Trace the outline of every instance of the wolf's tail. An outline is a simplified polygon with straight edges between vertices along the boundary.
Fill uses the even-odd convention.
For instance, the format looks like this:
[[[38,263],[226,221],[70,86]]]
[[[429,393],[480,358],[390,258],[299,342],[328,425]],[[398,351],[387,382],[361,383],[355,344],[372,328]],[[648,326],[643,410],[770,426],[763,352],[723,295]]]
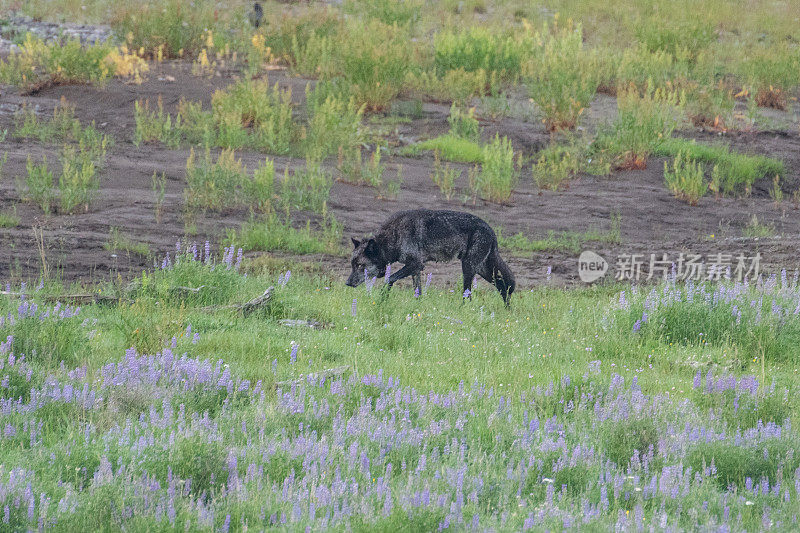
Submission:
[[[492,272],[494,284],[501,294],[506,304],[509,305],[509,299],[514,290],[516,285],[514,276],[509,267],[501,257],[497,246],[495,246],[492,253],[493,265],[493,272]]]

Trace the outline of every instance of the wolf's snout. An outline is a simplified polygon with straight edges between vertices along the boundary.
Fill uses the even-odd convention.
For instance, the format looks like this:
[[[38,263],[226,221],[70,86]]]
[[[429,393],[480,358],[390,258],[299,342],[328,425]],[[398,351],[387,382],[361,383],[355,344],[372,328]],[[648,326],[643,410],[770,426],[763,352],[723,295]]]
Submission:
[[[360,280],[356,274],[355,273],[351,273],[345,284],[350,287],[355,287],[359,285]]]

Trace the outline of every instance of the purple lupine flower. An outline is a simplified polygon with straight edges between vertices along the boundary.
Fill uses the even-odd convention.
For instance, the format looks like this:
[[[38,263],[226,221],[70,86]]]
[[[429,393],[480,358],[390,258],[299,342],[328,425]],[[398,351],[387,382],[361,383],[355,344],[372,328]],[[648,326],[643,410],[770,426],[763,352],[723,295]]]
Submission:
[[[423,292],[426,293],[431,283],[432,279],[432,273],[428,272],[430,273],[427,274],[426,281]]]
[[[553,267],[549,265],[547,268],[546,275],[546,281],[549,282],[551,281],[552,268]]]
[[[391,264],[387,265],[384,278],[385,283],[389,283],[389,282],[391,275]]]
[[[352,316],[355,317],[357,313],[357,299],[355,298],[354,297],[352,301],[351,312]]]
[[[464,298],[466,299],[471,297],[471,292],[469,288],[464,290],[463,297]]]
[[[292,342],[292,346],[290,356],[290,361],[291,365],[296,363],[296,359],[299,346],[296,342]]]

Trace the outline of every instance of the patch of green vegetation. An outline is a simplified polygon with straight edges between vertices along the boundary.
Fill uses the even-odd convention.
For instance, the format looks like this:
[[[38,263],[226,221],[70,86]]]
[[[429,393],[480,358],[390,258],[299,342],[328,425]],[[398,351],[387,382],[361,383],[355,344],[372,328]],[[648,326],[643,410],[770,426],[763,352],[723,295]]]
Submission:
[[[699,199],[705,195],[709,188],[709,184],[705,180],[705,172],[704,165],[690,158],[680,151],[674,158],[671,167],[665,160],[664,165],[664,179],[668,189],[672,192],[675,197],[685,201],[691,205],[697,205]]]
[[[201,2],[191,8],[180,0],[167,0],[162,2],[149,1],[125,8],[114,23],[113,28],[119,39],[124,41],[133,50],[143,49],[150,57],[166,59],[191,56],[200,51],[205,41],[207,31],[216,28],[215,20],[217,17],[212,5],[206,2]]]
[[[109,231],[109,238],[103,245],[104,249],[110,252],[122,251],[138,255],[144,257],[149,257],[151,252],[148,244],[143,242],[136,242],[128,236],[121,233],[119,228],[112,226]]]
[[[590,229],[584,232],[569,231],[558,234],[554,231],[548,231],[547,236],[540,239],[530,239],[521,232],[510,236],[504,236],[501,231],[497,231],[498,242],[501,247],[510,249],[513,253],[527,253],[543,251],[558,251],[573,254],[581,253],[586,243],[593,242],[612,244],[619,244],[621,240],[620,217],[614,213],[611,218],[610,228],[605,231],[594,229]]]
[[[495,139],[483,147],[482,165],[479,172],[473,172],[470,176],[470,188],[474,194],[488,201],[500,203],[508,201],[519,178],[519,165],[515,158],[513,148],[510,141],[505,137],[501,138],[497,133]]]
[[[15,227],[19,225],[21,221],[19,217],[16,212],[16,208],[14,208],[12,212],[0,212],[0,228],[11,228]]]
[[[342,251],[341,245],[343,226],[330,215],[324,217],[318,230],[312,229],[310,220],[298,229],[294,228],[289,220],[282,220],[274,213],[262,220],[253,219],[243,225],[242,229],[238,232],[229,230],[226,242],[230,245],[238,246],[248,251],[273,251],[278,250],[301,254],[324,253],[334,255],[341,255]]]
[[[203,159],[197,158],[192,148],[186,164],[186,174],[187,186],[183,191],[188,210],[208,210],[217,211],[243,206],[266,211],[272,206],[275,177],[274,166],[272,160],[265,160],[250,176],[247,169],[235,155],[234,150],[222,150],[214,162],[208,149],[204,153]]]
[[[91,83],[104,84],[115,72],[105,60],[114,49],[109,45],[101,44],[84,47],[78,40],[70,40],[63,44],[56,43],[48,44],[29,33],[16,51],[8,55],[4,60],[0,60],[0,82],[24,88],[29,90],[49,84]]]
[[[761,238],[772,237],[775,233],[775,229],[773,225],[760,222],[755,214],[754,214],[748,223],[743,229],[743,236],[751,238]]]
[[[594,96],[599,82],[597,75],[590,66],[590,57],[583,49],[582,29],[580,25],[574,27],[570,24],[562,28],[555,25],[551,28],[545,27],[535,40],[541,43],[537,58],[530,74],[526,80],[527,89],[530,97],[537,105],[544,116],[545,127],[549,131],[574,129]]]
[[[712,145],[698,143],[694,140],[673,138],[660,143],[655,150],[655,155],[673,157],[680,153],[693,160],[712,165],[712,182],[719,193],[740,195],[749,193],[756,180],[764,178],[772,179],[776,176],[784,177],[786,172],[783,162],[773,158],[761,155],[750,155],[731,151],[730,147],[722,144]]]
[[[424,151],[434,151],[438,152],[443,160],[455,162],[470,163],[482,163],[484,155],[483,148],[476,142],[465,139],[448,133],[444,135],[409,146],[399,152],[404,155],[414,155]]]

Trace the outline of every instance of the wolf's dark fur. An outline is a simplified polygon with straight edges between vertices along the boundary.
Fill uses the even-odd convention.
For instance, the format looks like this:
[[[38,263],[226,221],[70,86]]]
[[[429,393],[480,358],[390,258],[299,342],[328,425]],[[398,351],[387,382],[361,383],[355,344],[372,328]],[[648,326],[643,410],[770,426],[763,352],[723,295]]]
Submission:
[[[263,17],[263,8],[259,2],[254,2],[253,9],[249,14],[249,18],[251,23],[255,28],[259,28]]]
[[[464,290],[469,289],[476,274],[494,284],[507,304],[515,286],[513,274],[499,255],[496,234],[484,220],[468,213],[443,210],[410,210],[395,213],[381,227],[375,236],[360,241],[353,238],[354,250],[351,258],[352,272],[345,284],[355,287],[369,277],[385,275],[387,266],[395,262],[404,263],[403,267],[391,275],[388,281],[390,286],[397,281],[408,276],[412,276],[415,288],[420,291],[420,275],[426,261],[445,262],[457,257],[462,263]]]

